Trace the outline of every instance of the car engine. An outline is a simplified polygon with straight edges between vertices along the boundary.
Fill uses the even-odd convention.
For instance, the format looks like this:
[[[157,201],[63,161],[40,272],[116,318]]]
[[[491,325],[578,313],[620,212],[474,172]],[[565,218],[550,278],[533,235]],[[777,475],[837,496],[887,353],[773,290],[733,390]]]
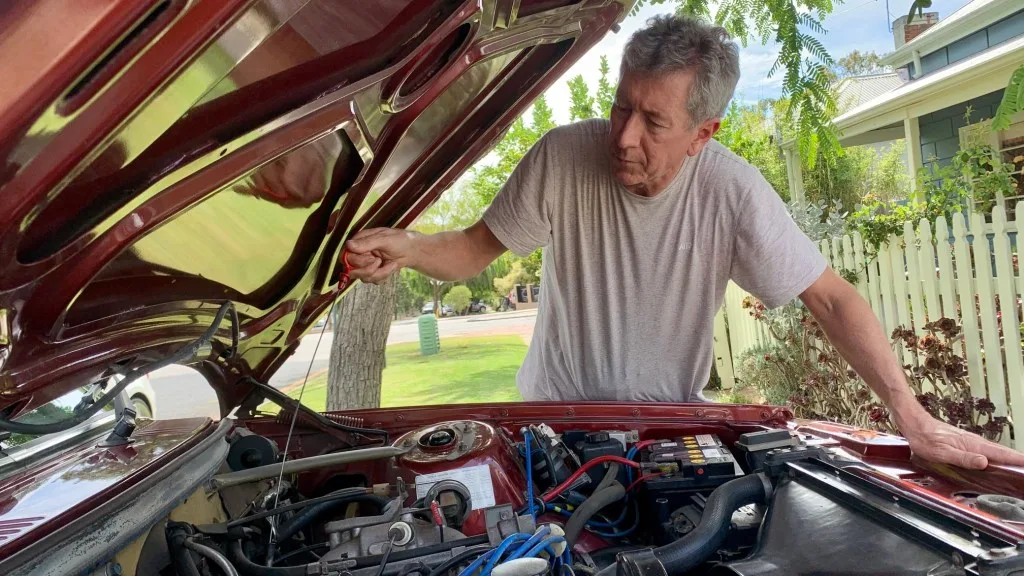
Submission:
[[[752,427],[746,432],[723,426],[661,427],[642,430],[595,424],[517,422],[500,424],[468,420],[439,422],[355,448],[329,449],[330,442],[307,432],[289,440],[319,454],[281,460],[279,432],[255,422],[234,429],[227,464],[208,489],[228,513],[226,522],[169,521],[163,530],[172,574],[419,576],[538,576],[543,574],[621,576],[812,574],[1024,574],[1017,535],[994,518],[1024,512],[1024,502],[1008,497],[989,498],[991,521],[894,489],[877,472],[821,442],[787,430]]]

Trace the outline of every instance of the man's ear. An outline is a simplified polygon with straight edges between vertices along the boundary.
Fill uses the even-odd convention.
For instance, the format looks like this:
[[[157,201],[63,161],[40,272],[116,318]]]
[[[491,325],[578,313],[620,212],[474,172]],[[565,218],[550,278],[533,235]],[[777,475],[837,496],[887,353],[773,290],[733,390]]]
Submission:
[[[721,126],[721,118],[714,118],[705,121],[698,126],[695,137],[691,142],[688,151],[688,156],[694,156],[700,152],[707,143],[717,132]]]

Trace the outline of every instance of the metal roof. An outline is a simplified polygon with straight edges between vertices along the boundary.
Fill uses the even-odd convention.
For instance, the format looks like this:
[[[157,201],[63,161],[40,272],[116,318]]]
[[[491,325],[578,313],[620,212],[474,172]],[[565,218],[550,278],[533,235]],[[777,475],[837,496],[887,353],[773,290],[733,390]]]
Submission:
[[[844,113],[902,86],[909,81],[897,73],[893,72],[851,77],[841,80],[836,86],[837,95],[836,100],[840,114]]]

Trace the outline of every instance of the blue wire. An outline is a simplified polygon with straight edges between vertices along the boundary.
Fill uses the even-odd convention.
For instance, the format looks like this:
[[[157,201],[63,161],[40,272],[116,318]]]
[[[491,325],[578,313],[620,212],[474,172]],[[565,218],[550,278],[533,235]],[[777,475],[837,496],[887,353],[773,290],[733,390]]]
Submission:
[[[565,543],[564,537],[558,536],[552,536],[538,543],[523,556],[528,558],[537,557],[542,551],[546,550],[550,553],[552,557],[556,557],[553,547],[554,544]]]
[[[630,460],[634,459],[638,451],[635,445],[630,448],[626,455],[626,459]],[[633,481],[633,473],[632,466],[627,466],[626,468],[627,480],[630,485]]]
[[[634,521],[631,527],[617,532],[609,533],[604,533],[593,530],[591,531],[595,534],[607,538],[622,538],[630,535],[636,530],[640,522],[639,506],[635,504],[633,505],[634,511]]]
[[[488,560],[486,565],[481,573],[481,576],[486,576],[490,574],[501,558],[501,557],[512,545],[522,541],[528,541],[531,537],[523,533],[517,533],[511,535],[503,540],[498,547],[494,549],[493,553]]]
[[[517,559],[521,557],[539,541],[545,537],[550,533],[550,529],[547,525],[543,525],[522,545],[506,558],[506,561]]]
[[[496,550],[492,550],[480,556],[479,556],[462,571],[459,574],[459,576],[470,576],[480,568],[482,564],[493,556]]]
[[[529,429],[525,429],[523,433],[524,437],[526,469],[527,490],[528,510],[535,523],[537,517],[534,499],[533,481],[532,474],[532,434]]]

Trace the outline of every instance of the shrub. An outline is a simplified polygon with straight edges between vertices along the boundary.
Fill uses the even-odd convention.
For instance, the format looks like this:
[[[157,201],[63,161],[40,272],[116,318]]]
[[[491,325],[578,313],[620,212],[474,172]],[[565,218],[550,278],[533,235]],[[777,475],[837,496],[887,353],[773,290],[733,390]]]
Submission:
[[[453,286],[443,299],[443,304],[450,306],[455,313],[462,313],[469,307],[472,296],[470,289],[467,286]]]
[[[864,428],[896,432],[889,413],[828,340],[818,322],[804,309],[795,311],[768,311],[759,301],[748,297],[743,303],[752,316],[763,323],[775,340],[772,344],[754,349],[742,356],[737,370],[747,382],[755,384],[770,403],[789,403],[797,417],[836,421]],[[972,397],[965,360],[957,354],[962,331],[953,319],[944,318],[923,326],[924,334],[920,336],[911,329],[900,327],[893,332],[891,342],[894,349],[904,346],[917,351],[919,365],[903,366],[909,384],[922,405],[930,414],[955,426],[998,441],[1008,423],[1005,417],[993,416],[995,407],[989,399]]]

